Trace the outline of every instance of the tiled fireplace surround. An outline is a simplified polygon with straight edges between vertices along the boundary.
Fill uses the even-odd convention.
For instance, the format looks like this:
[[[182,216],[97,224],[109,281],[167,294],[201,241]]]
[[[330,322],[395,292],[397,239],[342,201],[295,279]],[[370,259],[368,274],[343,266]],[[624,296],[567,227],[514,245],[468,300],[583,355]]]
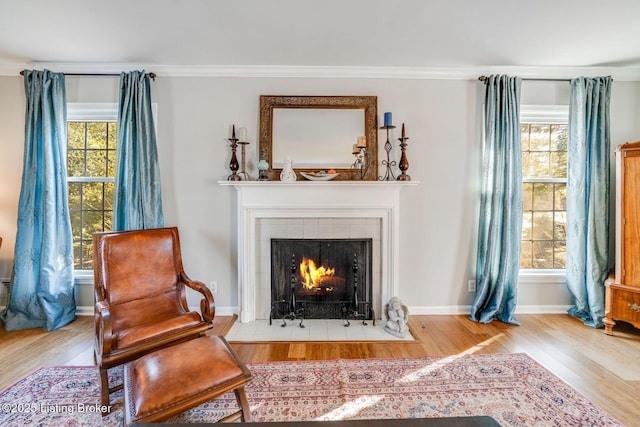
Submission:
[[[362,181],[313,182],[303,181],[291,182],[219,181],[221,185],[234,186],[237,190],[238,266],[239,289],[238,304],[239,319],[242,323],[269,318],[270,302],[270,238],[369,238],[373,239],[372,252],[372,270],[373,306],[377,317],[381,316],[381,307],[390,297],[398,294],[399,260],[399,228],[400,190],[405,186],[418,184],[415,182],[384,182]]]

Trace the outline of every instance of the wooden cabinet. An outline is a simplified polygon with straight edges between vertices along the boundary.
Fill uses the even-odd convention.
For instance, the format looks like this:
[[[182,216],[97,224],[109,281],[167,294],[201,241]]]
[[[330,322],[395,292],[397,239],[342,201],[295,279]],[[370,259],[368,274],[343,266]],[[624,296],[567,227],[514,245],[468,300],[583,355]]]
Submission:
[[[605,316],[603,320],[606,334],[612,335],[612,329],[617,320],[630,323],[640,329],[640,141],[621,145],[616,152],[616,215],[615,256],[616,260],[614,276],[609,278],[606,283],[605,304]]]

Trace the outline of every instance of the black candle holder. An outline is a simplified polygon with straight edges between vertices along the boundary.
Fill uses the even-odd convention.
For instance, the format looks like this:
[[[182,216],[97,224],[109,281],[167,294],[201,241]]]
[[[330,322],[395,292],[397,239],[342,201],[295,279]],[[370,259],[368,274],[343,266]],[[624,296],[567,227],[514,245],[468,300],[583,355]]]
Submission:
[[[391,125],[379,127],[386,130],[386,141],[384,147],[386,154],[386,159],[380,163],[387,168],[384,175],[378,177],[378,180],[383,181],[395,180],[396,179],[393,173],[392,169],[396,164],[396,160],[390,161],[390,153],[392,149],[392,145],[389,140],[389,130],[396,127]]]
[[[406,142],[409,138],[405,136],[404,122],[402,128],[402,135],[400,139],[399,137],[401,152],[401,156],[399,166],[401,173],[396,180],[400,181],[411,181],[410,175],[405,174],[409,167],[409,163],[406,154],[406,150],[407,144]]]
[[[242,178],[237,172],[239,168],[239,165],[236,153],[238,143],[238,139],[235,135],[235,125],[232,125],[232,137],[228,139],[231,143],[230,148],[231,146],[231,158],[230,162],[229,167],[232,173],[227,177],[227,180],[232,181],[240,181]]]

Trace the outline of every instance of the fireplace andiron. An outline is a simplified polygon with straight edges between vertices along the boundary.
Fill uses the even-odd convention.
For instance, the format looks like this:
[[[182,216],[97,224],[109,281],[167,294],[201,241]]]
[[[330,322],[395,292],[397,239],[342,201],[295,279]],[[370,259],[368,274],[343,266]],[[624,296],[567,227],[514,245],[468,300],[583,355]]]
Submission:
[[[275,309],[279,306],[283,314],[281,327],[287,327],[286,320],[292,320],[300,319],[299,328],[305,328],[305,324],[303,326],[305,306],[304,302],[301,302],[301,306],[299,309],[296,301],[295,292],[297,285],[296,273],[297,269],[295,254],[292,254],[292,257],[290,269],[291,273],[289,297],[289,301],[282,299],[284,300],[275,301],[272,305],[270,313],[269,322],[270,326],[272,323],[273,316]]]
[[[357,254],[354,252],[354,260],[352,268],[354,279],[354,284],[353,297],[350,302],[346,302],[342,303],[341,311],[342,313],[342,320],[345,322],[343,326],[347,327],[351,325],[349,319],[357,320],[358,319],[362,319],[362,325],[367,325],[366,318],[367,320],[367,312],[370,312],[373,324],[375,327],[375,315],[370,302],[359,302],[358,299],[358,261]],[[360,306],[363,306],[363,313],[359,311]]]

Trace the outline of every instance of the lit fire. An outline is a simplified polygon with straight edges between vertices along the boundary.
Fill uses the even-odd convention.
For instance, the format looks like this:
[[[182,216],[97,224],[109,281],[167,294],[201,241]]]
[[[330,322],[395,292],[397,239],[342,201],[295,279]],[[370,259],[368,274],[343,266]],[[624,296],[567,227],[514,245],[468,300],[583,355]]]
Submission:
[[[335,268],[328,268],[323,266],[317,267],[315,262],[311,259],[304,257],[301,262],[299,271],[303,281],[302,285],[309,290],[321,287],[324,282],[331,282],[331,278],[335,275]]]

